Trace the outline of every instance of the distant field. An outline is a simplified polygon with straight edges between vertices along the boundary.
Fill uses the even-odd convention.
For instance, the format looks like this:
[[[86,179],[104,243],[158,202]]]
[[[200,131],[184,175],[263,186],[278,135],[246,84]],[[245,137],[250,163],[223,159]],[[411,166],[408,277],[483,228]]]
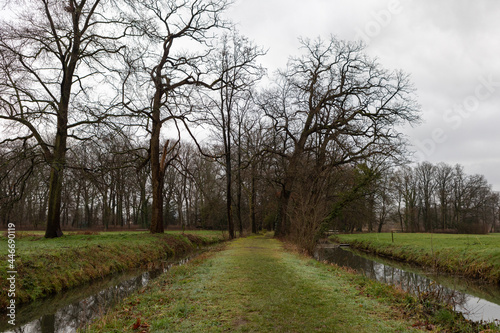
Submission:
[[[437,268],[441,271],[465,275],[470,277],[479,278],[493,282],[500,282],[500,234],[476,235],[452,234],[408,233],[394,233],[394,243],[391,233],[372,233],[370,234],[351,234],[331,236],[334,240],[344,243],[348,243],[357,248],[381,255],[393,257],[397,259]]]

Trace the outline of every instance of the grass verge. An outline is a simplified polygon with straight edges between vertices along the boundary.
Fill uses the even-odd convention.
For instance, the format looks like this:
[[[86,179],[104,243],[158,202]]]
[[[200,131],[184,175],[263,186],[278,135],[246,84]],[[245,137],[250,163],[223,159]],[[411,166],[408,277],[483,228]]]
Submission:
[[[16,287],[16,304],[25,303],[114,273],[132,268],[151,265],[159,261],[192,251],[198,247],[218,242],[222,237],[220,233],[213,232],[171,233],[156,235],[152,235],[146,232],[69,233],[62,237],[54,239],[45,239],[41,233],[17,232],[16,237],[16,259],[15,264],[17,272]],[[0,307],[5,310],[8,300],[7,293],[8,289],[7,270],[7,246],[1,246],[0,255],[3,259],[0,281]],[[7,244],[7,240],[4,234],[0,239],[0,243]]]
[[[478,328],[447,308],[430,302],[420,303],[410,295],[390,286],[383,285],[338,267],[319,262],[290,250],[285,250],[279,241],[261,236],[252,236],[219,246],[218,250],[205,253],[185,265],[174,268],[144,289],[133,295],[81,332],[227,332],[411,332],[425,330],[448,332],[480,332]]]
[[[429,267],[434,267],[440,271],[484,280],[495,283],[500,283],[500,234],[476,235],[446,234],[408,233],[372,233],[370,234],[351,234],[331,236],[334,241],[350,244],[354,248],[391,258]]]

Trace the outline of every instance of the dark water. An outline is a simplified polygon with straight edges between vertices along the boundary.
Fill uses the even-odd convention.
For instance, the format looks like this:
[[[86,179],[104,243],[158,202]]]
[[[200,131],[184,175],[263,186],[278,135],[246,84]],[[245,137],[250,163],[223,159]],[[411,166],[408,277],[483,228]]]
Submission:
[[[33,333],[59,333],[72,332],[104,314],[106,310],[133,292],[147,285],[154,279],[165,272],[173,266],[186,263],[190,258],[185,258],[181,260],[164,262],[154,269],[123,273],[75,288],[58,294],[48,298],[21,306],[16,309],[16,326],[13,327],[7,323],[7,318],[4,314],[0,324],[0,332]]]
[[[475,321],[495,322],[500,325],[500,289],[498,285],[482,283],[461,277],[439,274],[430,270],[428,271],[411,266],[352,251],[339,248],[318,248],[315,254],[316,260],[332,262],[340,266],[350,267],[372,279],[385,283],[398,286],[405,290],[417,295],[424,293],[428,293],[452,305],[456,311],[463,313],[466,318]]]

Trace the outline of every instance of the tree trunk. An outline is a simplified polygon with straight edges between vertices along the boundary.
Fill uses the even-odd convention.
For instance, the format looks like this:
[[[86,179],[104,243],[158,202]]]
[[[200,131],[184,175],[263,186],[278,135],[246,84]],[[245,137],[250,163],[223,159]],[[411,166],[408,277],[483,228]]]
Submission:
[[[60,224],[61,203],[62,195],[63,168],[59,166],[52,166],[51,170],[49,195],[48,206],[47,224],[46,227],[45,238],[53,238],[62,236],[62,232]]]
[[[102,219],[102,223],[106,231],[108,229],[109,217],[109,212],[108,214],[109,209],[108,200],[108,194],[107,189],[104,189],[103,196],[103,200]]]
[[[291,191],[287,189],[286,184],[284,184],[279,199],[279,203],[278,214],[276,223],[275,228],[275,237],[284,237],[290,234],[290,225],[288,217],[288,206],[291,195]]]
[[[80,52],[81,36],[75,33],[73,43],[71,56],[64,73],[61,83],[61,93],[57,111],[57,128],[53,153],[50,159],[51,173],[50,180],[48,210],[47,223],[45,237],[50,238],[59,237],[63,235],[61,230],[60,221],[61,205],[63,181],[63,177],[66,161],[67,140],[68,132],[68,114],[74,74],[79,58]],[[75,27],[78,27],[78,22],[73,22]],[[80,16],[73,16],[74,20]]]
[[[275,228],[275,237],[285,237],[290,234],[291,228],[290,221],[288,215],[288,208],[291,196],[295,181],[295,178],[298,173],[296,172],[299,168],[299,159],[304,149],[295,147],[297,148],[294,153],[290,159],[288,169],[282,185],[282,189],[279,197],[277,222]]]
[[[232,205],[231,201],[232,197],[231,188],[232,172],[231,174],[230,158],[231,158],[229,154],[226,154],[226,210],[228,222],[228,230],[230,239],[233,239],[235,237],[234,230],[234,224],[232,216]]]
[[[63,235],[60,222],[62,195],[63,181],[63,177],[65,165],[66,145],[67,132],[65,119],[63,117],[59,117],[58,122],[58,129],[56,135],[53,160],[51,162],[51,169],[49,190],[48,207],[47,223],[46,227],[45,238],[55,238]]]
[[[372,232],[373,230],[374,225],[375,221],[375,200],[374,195],[373,193],[369,195],[368,202],[369,209],[368,228],[368,232]]]
[[[223,138],[225,154],[225,160],[226,182],[226,209],[228,228],[229,236],[231,240],[235,237],[234,230],[234,223],[232,213],[232,193],[231,189],[232,181],[231,151],[231,114],[228,110],[227,120],[224,119],[224,113],[222,109],[221,111],[223,126]]]
[[[160,125],[153,125],[153,132],[151,140],[151,158],[152,180],[152,218],[150,228],[151,233],[164,233],[163,220],[163,179],[160,162],[159,143]]]
[[[275,237],[285,237],[289,235],[291,230],[290,221],[288,215],[288,207],[293,189],[295,184],[297,175],[300,174],[301,163],[300,160],[304,150],[304,146],[307,138],[303,133],[299,141],[295,146],[295,150],[290,158],[287,170],[282,184],[282,188],[279,199],[277,222],[275,228]],[[306,128],[310,126],[311,121],[308,117]]]
[[[238,219],[240,238],[243,233],[243,223],[241,214],[242,188],[241,169],[242,171],[242,145],[241,141],[242,135],[241,131],[242,127],[242,123],[241,119],[238,123],[238,135],[237,140],[238,138],[237,151],[237,204],[236,202],[237,210],[237,221]]]
[[[81,193],[80,189],[78,189],[77,194],[77,196],[75,204],[75,211],[74,211],[72,223],[71,222],[72,227],[79,227],[80,221],[80,209],[79,211],[81,197]]]
[[[161,75],[158,75],[157,80],[159,77],[160,82],[155,82],[156,86],[156,92],[153,100],[152,115],[152,130],[150,144],[152,183],[152,218],[150,228],[150,233],[164,233],[163,218],[163,196],[164,174],[160,160],[160,134],[162,125],[161,120],[161,115],[160,111],[162,94],[161,81]]]
[[[251,230],[253,234],[257,234],[256,215],[256,211],[255,207],[256,203],[256,190],[255,186],[256,186],[255,182],[256,182],[254,170],[254,166],[252,165],[251,185],[250,204],[250,210]]]
[[[163,182],[157,175],[153,180],[153,189],[152,196],[153,194],[152,207],[152,217],[150,229],[150,233],[164,233],[163,220]]]
[[[239,226],[239,229],[240,237],[243,233],[243,223],[241,213],[242,190],[241,177],[241,169],[242,168],[238,167],[237,178],[238,178],[237,185],[237,204],[236,202],[237,210],[237,218]]]

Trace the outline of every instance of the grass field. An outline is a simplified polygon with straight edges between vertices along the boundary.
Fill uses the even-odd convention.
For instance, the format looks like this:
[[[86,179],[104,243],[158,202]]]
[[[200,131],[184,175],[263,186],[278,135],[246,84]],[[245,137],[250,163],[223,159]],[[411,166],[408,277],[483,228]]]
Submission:
[[[411,332],[431,330],[445,332],[479,332],[478,328],[462,320],[448,309],[440,307],[429,309],[432,305],[419,303],[411,296],[389,286],[383,285],[335,266],[321,263],[290,250],[284,250],[282,243],[272,238],[261,236],[251,236],[225,244],[217,251],[210,251],[191,261],[187,265],[175,267],[146,288],[126,299],[113,310],[82,332],[119,332],[128,331],[155,332]],[[424,316],[425,311],[432,315]]]
[[[436,268],[441,271],[465,275],[469,277],[482,279],[492,282],[500,283],[500,234],[476,235],[448,234],[410,233],[372,233],[370,234],[351,234],[331,236],[333,240],[343,243],[349,243],[353,247],[380,255],[392,257],[396,259]]]
[[[224,237],[221,232],[211,231],[191,231],[184,235],[180,232],[169,232],[165,234],[152,235],[147,232],[120,232],[82,233],[68,232],[62,237],[54,239],[45,239],[42,232],[16,232],[15,244],[16,254],[15,267],[17,271],[16,288],[16,303],[24,303],[59,291],[63,289],[73,287],[104,276],[135,267],[143,266],[190,251],[202,245],[217,242]],[[0,265],[1,269],[0,278],[0,306],[3,308],[8,300],[7,294],[7,243],[6,233],[0,237],[0,257],[5,258]]]
[[[164,234],[159,234],[153,235],[146,231],[121,231],[99,232],[67,232],[63,237],[52,239],[45,239],[43,231],[22,231],[16,233],[16,254],[21,262],[26,259],[42,254],[48,255],[52,254],[56,256],[63,255],[69,251],[93,248],[99,248],[104,246],[111,247],[129,247],[144,246],[162,239],[166,235],[182,235],[182,231],[169,231]],[[187,234],[194,235],[208,239],[219,239],[223,238],[223,234],[219,231],[188,231]],[[6,246],[0,247],[0,255],[6,258],[8,251]],[[5,233],[0,236],[0,243],[6,244],[6,235]]]

